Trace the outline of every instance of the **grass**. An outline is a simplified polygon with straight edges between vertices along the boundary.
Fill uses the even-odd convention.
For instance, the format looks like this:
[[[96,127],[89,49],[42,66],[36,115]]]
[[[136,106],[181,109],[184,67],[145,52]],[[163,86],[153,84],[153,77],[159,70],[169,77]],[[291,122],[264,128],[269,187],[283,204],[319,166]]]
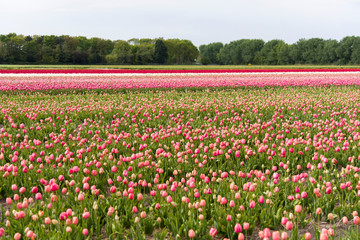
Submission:
[[[180,69],[178,70],[187,69],[330,69],[337,69],[360,68],[360,65],[347,65],[343,66],[333,65],[249,65],[251,66],[245,65],[14,65],[0,64],[0,69]]]

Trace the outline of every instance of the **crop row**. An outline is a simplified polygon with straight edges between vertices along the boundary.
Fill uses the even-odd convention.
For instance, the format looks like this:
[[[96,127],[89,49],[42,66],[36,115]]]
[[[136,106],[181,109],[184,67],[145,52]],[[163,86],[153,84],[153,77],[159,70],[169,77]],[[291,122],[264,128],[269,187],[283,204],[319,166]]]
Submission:
[[[10,74],[8,73],[17,74],[51,74],[49,73],[56,74],[112,74],[116,73],[119,74],[133,73],[150,74],[160,74],[182,73],[180,74],[189,73],[273,73],[306,72],[320,73],[333,72],[345,73],[348,72],[359,72],[360,69],[352,68],[337,69],[333,68],[309,69],[297,69],[292,69],[185,69],[163,69],[165,70],[157,69],[0,69],[0,74]]]
[[[358,72],[329,72],[321,73],[317,72],[309,73],[285,73],[278,72],[276,73],[214,73],[202,74],[198,73],[172,74],[68,74],[0,74],[0,91],[6,91],[23,90],[27,91],[48,90],[83,89],[136,89],[159,88],[194,88],[225,87],[247,87],[282,86],[286,87],[291,86],[319,86],[323,85],[327,86],[336,85],[358,85],[360,82],[360,76]]]

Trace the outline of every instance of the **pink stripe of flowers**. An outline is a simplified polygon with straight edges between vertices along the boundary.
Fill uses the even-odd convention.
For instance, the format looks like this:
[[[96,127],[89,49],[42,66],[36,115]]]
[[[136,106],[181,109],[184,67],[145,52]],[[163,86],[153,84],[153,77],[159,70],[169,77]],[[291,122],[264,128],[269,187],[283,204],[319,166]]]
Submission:
[[[102,75],[95,75],[61,76],[52,75],[34,76],[15,75],[7,76],[0,76],[0,91],[25,90],[32,91],[36,90],[65,89],[112,89],[155,88],[173,88],[196,87],[230,87],[253,86],[261,87],[266,86],[308,86],[331,85],[360,85],[360,73],[335,74],[318,72],[309,74],[299,73],[294,73],[274,74],[270,73],[254,74],[225,74],[173,75],[155,75],[149,74],[129,76],[110,75],[106,76]]]
[[[359,72],[360,69],[199,69],[177,70],[164,70],[146,69],[142,70],[130,69],[0,69],[0,74],[4,74],[15,73],[13,74],[22,73],[41,73],[45,74],[54,73],[60,73],[64,74],[68,73],[91,74],[96,74],[119,73],[141,73],[145,74],[158,73],[255,73],[260,72],[258,73],[287,72]]]

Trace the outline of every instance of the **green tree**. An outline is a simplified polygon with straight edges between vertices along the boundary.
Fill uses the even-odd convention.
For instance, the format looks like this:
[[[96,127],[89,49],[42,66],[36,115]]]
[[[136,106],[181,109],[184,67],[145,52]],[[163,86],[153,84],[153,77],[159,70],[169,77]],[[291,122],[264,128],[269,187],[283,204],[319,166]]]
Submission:
[[[259,63],[256,60],[260,61],[260,52],[264,44],[264,40],[254,39],[240,39],[242,40],[233,41],[223,47],[220,51],[218,56],[221,64],[236,64],[234,65],[242,64]]]
[[[149,64],[153,62],[154,50],[154,45],[150,44],[149,44],[145,42],[139,45],[136,45],[133,49],[134,60],[133,63],[136,64],[144,65],[145,64]]]
[[[353,50],[353,45],[356,38],[355,36],[349,36],[344,38],[339,42],[338,48],[337,46],[336,51],[336,52],[338,59],[338,63],[341,64],[348,64],[350,63]]]
[[[293,46],[290,53],[292,58],[295,63],[306,64],[320,64],[321,60],[321,56],[323,55],[324,41],[323,39],[317,38],[312,38],[307,40],[305,39],[301,39],[293,45]]]
[[[281,40],[273,40],[266,42],[260,52],[261,60],[260,64],[275,65],[281,64],[280,63],[280,51],[283,45],[284,47],[285,43],[285,42]]]
[[[352,47],[351,61],[349,62],[352,64],[360,64],[360,37],[356,37],[353,42]]]
[[[338,57],[336,53],[336,49],[337,49],[339,44],[337,40],[326,40],[325,39],[324,44],[320,57],[319,65],[320,64],[336,64],[338,61]]]
[[[70,36],[65,35],[61,37],[65,40],[64,41],[61,47],[62,50],[61,59],[63,62],[64,63],[72,63],[74,62],[73,59],[74,52],[76,51],[79,44],[79,43],[78,39],[70,37]]]
[[[279,46],[278,60],[279,65],[283,65],[294,64],[290,56],[290,53],[291,45],[288,44],[284,44]]]
[[[90,42],[90,46],[88,50],[89,58],[89,63],[94,64],[102,64],[106,63],[106,55],[110,54],[115,46],[111,40],[106,40],[99,38],[92,38],[88,41]]]
[[[216,43],[211,43],[207,45],[200,45],[199,49],[200,51],[200,62],[205,65],[210,64],[219,64],[220,62],[218,55],[220,51],[223,47],[223,43],[219,42],[214,42]]]
[[[166,46],[163,40],[161,39],[157,39],[155,43],[154,56],[154,63],[163,64],[167,61],[168,57],[168,51]]]
[[[32,39],[30,41],[26,41],[23,47],[23,52],[25,61],[31,63],[35,63],[40,62],[41,58],[40,52],[41,50],[41,45],[36,42],[36,40]]]
[[[114,48],[112,52],[106,56],[106,61],[111,64],[131,64],[132,59],[133,57],[133,53],[132,53],[130,44],[128,42],[121,40],[117,40],[116,42],[115,40]]]
[[[193,45],[191,41],[187,40],[173,39],[167,39],[169,40],[164,40],[164,42],[168,50],[168,63],[171,64],[191,64],[195,62],[199,54],[199,52],[197,48]]]
[[[255,61],[255,57],[259,54],[261,50],[264,45],[264,41],[259,39],[244,40],[241,46],[242,50],[241,52],[242,56],[243,64],[247,64],[256,63]]]
[[[1,40],[3,42],[3,46],[1,47],[6,48],[3,50],[4,58],[5,62],[10,63],[20,63],[25,62],[23,51],[23,47],[25,43],[25,38],[21,35],[16,35],[15,33],[11,33],[7,35],[2,37]]]
[[[4,42],[0,40],[0,63],[7,63],[7,56],[8,56],[5,42]]]

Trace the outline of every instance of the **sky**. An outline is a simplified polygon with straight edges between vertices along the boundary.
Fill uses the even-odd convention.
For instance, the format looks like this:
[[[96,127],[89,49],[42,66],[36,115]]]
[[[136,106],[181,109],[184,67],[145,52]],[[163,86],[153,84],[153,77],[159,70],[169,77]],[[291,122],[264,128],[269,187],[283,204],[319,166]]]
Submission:
[[[26,35],[62,35],[96,37],[114,40],[128,40],[132,38],[175,38],[191,40],[197,46],[214,42],[228,43],[240,39],[262,39],[266,41],[274,39],[281,39],[288,43],[293,43],[302,38],[308,39],[315,37],[341,40],[344,36],[360,35],[360,0],[219,0],[95,0],[0,0],[0,34],[16,33]]]

